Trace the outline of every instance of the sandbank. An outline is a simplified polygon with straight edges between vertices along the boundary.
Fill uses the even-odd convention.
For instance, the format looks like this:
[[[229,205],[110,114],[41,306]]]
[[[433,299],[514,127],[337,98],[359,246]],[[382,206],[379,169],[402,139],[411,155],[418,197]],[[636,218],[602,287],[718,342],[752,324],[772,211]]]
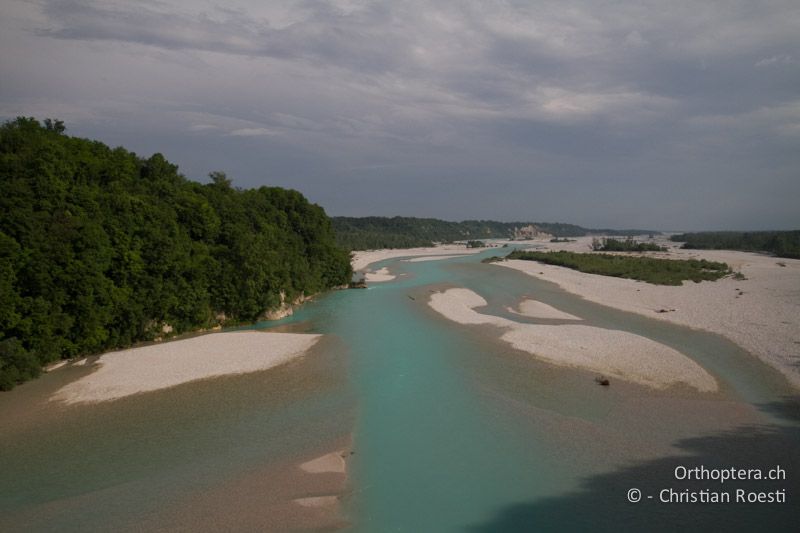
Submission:
[[[315,458],[304,462],[299,465],[299,469],[308,474],[333,474],[338,478],[342,480],[346,479],[347,469],[347,464],[344,458],[346,455],[346,450],[338,450]],[[338,513],[339,503],[339,498],[338,493],[342,490],[338,490],[333,494],[329,494],[292,499],[293,503],[305,508],[309,508],[325,510],[332,513]]]
[[[354,252],[351,261],[352,267],[354,271],[359,271],[364,269],[371,264],[388,259],[404,257],[437,256],[445,255],[458,256],[479,253],[485,250],[485,248],[472,248],[468,249],[462,244],[449,244],[430,247],[426,247],[403,249],[390,249],[359,251]]]
[[[686,282],[681,286],[659,286],[631,280],[583,273],[570,269],[531,261],[513,260],[492,264],[514,269],[557,284],[565,290],[599,304],[719,334],[727,338],[783,373],[794,386],[800,388],[800,260],[785,259],[754,253],[718,250],[684,250],[676,247],[680,244],[662,240],[658,243],[669,247],[668,251],[640,255],[677,259],[702,259],[725,262],[735,271],[741,272],[746,279],[738,280],[731,277],[698,283]],[[542,243],[543,248],[589,252],[591,237],[584,237],[570,243]]]
[[[183,495],[173,502],[168,502],[165,509],[140,526],[139,530],[194,531],[257,531],[261,532],[308,531],[337,531],[348,525],[340,510],[340,498],[347,492],[347,472],[307,472],[298,467],[298,461],[309,461],[307,457],[288,460],[281,459],[252,467],[234,477]]]
[[[396,279],[396,276],[390,273],[387,267],[384,267],[380,269],[375,271],[365,273],[364,276],[365,281],[370,282],[383,282],[390,281]]]
[[[423,262],[443,260],[461,257],[467,254],[457,254],[455,255],[452,254],[448,255],[426,256],[417,257],[409,259],[403,260],[405,262]]]
[[[462,324],[471,325],[489,324],[505,329],[500,339],[510,344],[516,349],[530,353],[552,364],[575,367],[604,374],[655,388],[665,388],[681,382],[704,392],[716,391],[718,387],[715,379],[692,359],[667,346],[644,337],[627,332],[582,325],[540,325],[519,323],[500,317],[480,313],[474,310],[487,304],[481,296],[467,289],[458,288],[432,294],[429,301],[430,307],[449,319]]]
[[[62,360],[63,361],[58,361],[45,366],[43,370],[46,373],[54,371],[65,366],[70,363],[68,362],[70,361]]]
[[[346,469],[346,463],[343,457],[343,451],[336,452],[332,452],[300,464],[300,469],[309,473],[345,473]]]
[[[513,327],[516,323],[505,318],[479,313],[474,309],[488,305],[486,300],[475,292],[464,288],[454,288],[441,292],[436,292],[431,295],[428,303],[431,308],[449,319],[462,324],[472,325],[489,324],[501,327]]]
[[[581,318],[576,316],[559,310],[549,305],[539,301],[531,299],[526,299],[519,304],[518,309],[508,308],[510,312],[517,314],[534,318],[545,319],[572,320],[581,320]]]
[[[95,367],[94,372],[62,387],[51,398],[69,404],[112,400],[139,393],[163,389],[191,381],[227,375],[261,371],[281,364],[302,355],[318,341],[321,335],[246,331],[217,333],[103,354],[89,368]]]
[[[319,496],[317,497],[310,497],[294,499],[293,502],[303,507],[322,508],[335,508],[338,504],[338,496]]]

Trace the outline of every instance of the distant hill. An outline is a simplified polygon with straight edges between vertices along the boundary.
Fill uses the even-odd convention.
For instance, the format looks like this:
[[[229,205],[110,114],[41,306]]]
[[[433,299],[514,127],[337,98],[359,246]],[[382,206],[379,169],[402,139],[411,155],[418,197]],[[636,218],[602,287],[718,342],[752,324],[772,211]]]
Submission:
[[[800,229],[791,231],[764,231],[742,232],[733,231],[685,233],[671,236],[671,240],[677,242],[684,242],[682,248],[689,249],[722,249],[771,253],[779,257],[800,259]]]
[[[557,237],[573,237],[596,234],[619,235],[660,234],[656,231],[635,229],[614,230],[610,229],[590,229],[571,224],[540,222],[501,222],[489,220],[469,220],[457,222],[428,218],[399,217],[331,217],[338,245],[351,250],[357,250],[387,248],[406,248],[431,245],[436,242],[446,243],[454,241],[499,238],[512,238],[525,235],[548,234]]]

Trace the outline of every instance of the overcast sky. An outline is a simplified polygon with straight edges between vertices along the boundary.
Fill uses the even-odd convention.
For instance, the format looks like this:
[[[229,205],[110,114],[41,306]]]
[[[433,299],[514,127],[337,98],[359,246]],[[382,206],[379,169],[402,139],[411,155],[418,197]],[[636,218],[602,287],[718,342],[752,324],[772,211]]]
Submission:
[[[125,147],[144,157],[160,151],[189,178],[206,182],[209,171],[224,170],[239,187],[278,185],[298,189],[333,215],[397,215],[571,222],[593,227],[643,227],[663,229],[800,229],[800,1],[528,1],[462,0],[362,2],[358,0],[256,1],[151,0],[127,1],[59,0],[0,0],[0,117],[29,116],[63,118],[70,133]]]

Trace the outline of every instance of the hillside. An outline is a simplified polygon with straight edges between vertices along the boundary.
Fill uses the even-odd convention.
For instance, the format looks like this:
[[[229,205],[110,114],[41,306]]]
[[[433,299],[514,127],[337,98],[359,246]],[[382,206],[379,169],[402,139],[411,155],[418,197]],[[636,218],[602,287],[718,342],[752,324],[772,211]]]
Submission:
[[[681,248],[690,249],[721,249],[771,253],[779,257],[800,259],[800,230],[792,231],[764,231],[742,232],[733,231],[685,233],[671,236],[671,240],[677,242],[684,242]]]
[[[444,242],[496,238],[513,238],[515,234],[527,228],[556,237],[573,237],[593,234],[616,235],[632,235],[658,233],[654,231],[631,229],[623,230],[601,229],[588,229],[573,224],[532,222],[502,222],[487,220],[470,220],[459,222],[454,222],[430,218],[396,217],[333,217],[332,221],[338,244],[347,249],[354,250],[389,248],[406,248],[422,246],[430,246],[435,242]]]
[[[63,358],[96,353],[163,336],[228,323],[255,320],[284,303],[349,282],[351,273],[348,254],[336,245],[329,219],[321,207],[309,203],[299,192],[270,186],[249,190],[235,189],[222,172],[212,173],[212,183],[205,185],[187,180],[159,153],[145,160],[126,150],[65,135],[62,123],[21,118],[0,127],[0,373],[0,389],[37,375],[42,365]]]

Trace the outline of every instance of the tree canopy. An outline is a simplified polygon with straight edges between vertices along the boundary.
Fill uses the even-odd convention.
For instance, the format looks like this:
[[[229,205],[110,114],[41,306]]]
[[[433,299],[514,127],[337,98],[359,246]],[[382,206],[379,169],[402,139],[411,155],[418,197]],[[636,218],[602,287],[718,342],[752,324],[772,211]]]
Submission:
[[[99,142],[67,136],[62,121],[46,120],[44,125],[31,118],[19,118],[0,126],[0,357],[0,388],[6,389],[37,374],[42,365],[63,358],[96,353],[159,337],[166,331],[178,333],[223,323],[253,321],[284,302],[348,283],[351,275],[348,253],[336,245],[330,220],[321,207],[309,203],[299,192],[276,187],[236,190],[223,172],[212,172],[211,183],[205,185],[185,179],[160,153],[144,159],[122,148],[111,148]]]
[[[800,259],[800,229],[790,231],[763,231],[741,232],[732,231],[722,232],[706,232],[686,233],[672,236],[671,240],[677,242],[684,242],[681,248],[690,249],[722,249],[772,253],[779,257]]]

